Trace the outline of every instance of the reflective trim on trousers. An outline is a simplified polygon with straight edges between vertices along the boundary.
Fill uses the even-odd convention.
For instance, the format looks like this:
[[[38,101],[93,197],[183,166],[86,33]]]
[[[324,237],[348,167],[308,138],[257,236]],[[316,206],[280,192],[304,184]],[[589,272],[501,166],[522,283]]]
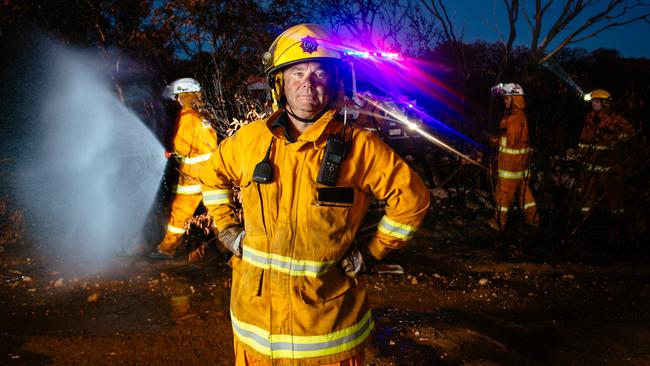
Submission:
[[[498,169],[498,175],[500,178],[509,179],[523,179],[528,176],[530,171],[528,169],[523,171],[509,171],[501,169]]]
[[[232,200],[232,194],[230,189],[220,189],[207,191],[202,192],[203,196],[203,202],[206,206],[210,205],[229,204]]]
[[[174,234],[184,234],[186,230],[184,228],[180,228],[170,225],[167,226],[167,231]]]
[[[419,228],[397,222],[384,215],[378,226],[378,230],[383,233],[401,240],[410,240],[418,229]]]
[[[178,185],[173,191],[177,194],[190,195],[197,194],[201,193],[201,185]]]
[[[525,203],[523,208],[524,210],[535,207],[536,206],[536,202],[532,201],[534,202],[531,202]]]
[[[374,327],[374,322],[369,310],[359,322],[347,328],[327,334],[311,336],[298,336],[287,334],[270,334],[267,330],[238,320],[231,311],[231,319],[234,333],[238,341],[248,345],[260,353],[275,359],[279,358],[300,359],[333,355],[353,349],[367,339]]]
[[[213,153],[206,153],[208,154],[204,154],[192,157],[184,157],[178,154],[177,154],[180,158],[180,162],[184,164],[190,165],[200,163],[209,160],[212,154]]]
[[[292,276],[300,276],[317,277],[326,272],[337,261],[317,261],[296,259],[289,257],[257,250],[244,246],[242,252],[242,260],[253,266],[265,269],[271,269],[288,274]]]

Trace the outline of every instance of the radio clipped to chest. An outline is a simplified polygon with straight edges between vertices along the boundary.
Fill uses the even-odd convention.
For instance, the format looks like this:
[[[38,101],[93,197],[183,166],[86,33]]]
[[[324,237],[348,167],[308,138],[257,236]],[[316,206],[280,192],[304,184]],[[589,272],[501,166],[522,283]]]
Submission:
[[[327,140],[324,156],[321,164],[317,178],[317,183],[329,186],[335,186],[337,182],[341,164],[343,161],[347,152],[347,145],[345,141],[335,136],[329,136]]]

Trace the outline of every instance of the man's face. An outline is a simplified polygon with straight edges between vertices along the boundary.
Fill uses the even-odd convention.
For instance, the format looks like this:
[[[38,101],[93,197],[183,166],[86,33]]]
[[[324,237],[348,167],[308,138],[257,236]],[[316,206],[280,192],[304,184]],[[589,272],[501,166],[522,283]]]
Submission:
[[[510,109],[512,105],[512,96],[506,95],[508,96],[503,96],[503,101],[505,109]]]
[[[600,99],[592,99],[591,102],[592,110],[596,112],[598,112],[602,110],[603,105],[603,101]]]
[[[284,91],[286,98],[288,107],[292,113],[302,118],[309,118],[314,116],[321,112],[324,107],[328,105],[330,97],[330,85],[333,77],[325,66],[320,62],[303,62],[289,67],[283,71],[284,85]]]

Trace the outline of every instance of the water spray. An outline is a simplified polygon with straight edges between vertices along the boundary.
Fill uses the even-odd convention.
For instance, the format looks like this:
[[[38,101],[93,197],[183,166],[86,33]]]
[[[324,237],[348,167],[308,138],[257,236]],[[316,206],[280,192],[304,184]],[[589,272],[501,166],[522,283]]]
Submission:
[[[388,109],[371,99],[358,93],[358,97],[364,100],[383,112],[392,119],[389,120],[399,123],[420,135],[430,142],[463,159],[474,165],[486,170],[490,170],[488,168],[475,160],[452,147],[430,133],[424,130],[414,122],[410,121],[404,114]]]

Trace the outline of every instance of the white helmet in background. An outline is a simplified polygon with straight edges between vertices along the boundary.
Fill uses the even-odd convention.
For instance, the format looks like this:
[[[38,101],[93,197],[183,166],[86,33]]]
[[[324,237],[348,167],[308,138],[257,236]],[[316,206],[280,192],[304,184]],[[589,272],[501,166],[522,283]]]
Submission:
[[[509,96],[513,96],[518,95],[523,96],[524,94],[523,88],[519,84],[513,83],[499,83],[491,88],[492,95]]]
[[[198,81],[192,78],[182,78],[174,81],[164,88],[163,95],[164,97],[170,99],[175,100],[177,95],[181,93],[198,92],[202,90],[200,85]]]

